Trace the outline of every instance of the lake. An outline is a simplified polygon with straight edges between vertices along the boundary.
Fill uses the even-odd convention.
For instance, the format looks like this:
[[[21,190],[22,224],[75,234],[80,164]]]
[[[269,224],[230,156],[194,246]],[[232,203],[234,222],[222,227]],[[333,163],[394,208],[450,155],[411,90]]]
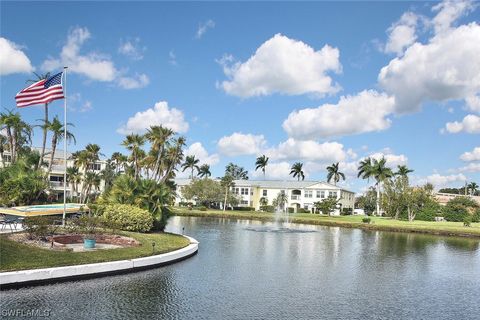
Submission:
[[[172,217],[166,230],[188,234],[200,242],[198,254],[184,261],[168,266],[136,273],[0,292],[2,314],[7,310],[48,310],[51,319],[321,319],[480,319],[480,251],[479,240],[342,228],[292,224],[277,225],[273,223],[241,220],[185,217]]]

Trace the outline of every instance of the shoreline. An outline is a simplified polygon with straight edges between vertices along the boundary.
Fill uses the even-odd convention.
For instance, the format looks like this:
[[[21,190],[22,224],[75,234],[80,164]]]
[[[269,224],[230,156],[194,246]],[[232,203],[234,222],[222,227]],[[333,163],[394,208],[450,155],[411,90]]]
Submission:
[[[442,236],[462,237],[480,240],[480,224],[476,223],[471,227],[463,227],[461,223],[455,223],[459,225],[452,226],[450,222],[436,222],[422,221],[412,222],[396,220],[388,218],[375,217],[371,216],[373,223],[364,223],[360,220],[366,216],[322,216],[311,214],[292,214],[289,218],[290,223],[317,225],[335,227],[354,228],[373,231],[380,231],[401,232],[427,234]],[[237,211],[211,211],[186,210],[175,208],[171,211],[177,216],[224,218],[243,220],[252,220],[268,222],[274,222],[275,218],[272,214],[263,212]],[[449,225],[441,225],[444,223],[449,223]]]

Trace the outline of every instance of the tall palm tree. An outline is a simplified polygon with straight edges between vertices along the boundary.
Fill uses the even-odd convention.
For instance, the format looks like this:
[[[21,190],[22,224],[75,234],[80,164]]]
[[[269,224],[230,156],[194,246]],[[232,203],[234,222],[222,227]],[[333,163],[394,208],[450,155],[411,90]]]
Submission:
[[[46,142],[47,138],[49,121],[48,108],[48,103],[44,103],[44,119],[41,121],[43,122],[41,126],[42,130],[43,130],[42,145],[39,162],[38,163],[36,168],[40,167],[43,161],[43,160],[45,153]],[[33,72],[36,77],[36,79],[30,79],[25,82],[30,83],[35,83],[41,80],[45,80],[49,78],[50,76],[50,72],[43,74],[38,74],[34,72]]]
[[[267,157],[264,155],[263,155],[256,158],[256,166],[255,171],[259,169],[262,169],[263,175],[265,180],[265,170],[269,160],[269,157]]]
[[[78,167],[72,166],[74,167],[68,167],[67,170],[67,181],[70,185],[71,191],[71,197],[73,200],[73,195],[77,193],[78,184],[82,181],[82,174],[79,170]]]
[[[208,164],[204,164],[200,166],[198,172],[198,176],[202,178],[204,177],[207,178],[211,176],[210,167]]]
[[[468,184],[468,188],[470,191],[470,195],[473,196],[474,196],[476,192],[479,187],[480,186],[476,183],[474,182],[470,182],[472,183]]]
[[[383,156],[382,159],[378,160],[377,159],[373,159],[371,170],[371,176],[375,177],[376,183],[377,194],[376,201],[376,211],[377,215],[380,215],[380,188],[382,183],[386,180],[390,178],[394,175],[392,169],[386,166],[386,160]]]
[[[120,167],[122,163],[123,155],[119,152],[114,152],[111,157],[110,160],[112,160],[115,169],[115,173],[117,173],[120,171]]]
[[[141,135],[137,134],[130,134],[129,136],[128,134],[122,143],[122,146],[126,147],[131,153],[131,157],[133,162],[134,170],[134,178],[138,180],[139,174],[140,167],[139,169],[140,154],[142,150],[141,147],[144,145],[145,141],[145,137]]]
[[[398,165],[397,168],[398,168],[396,172],[394,174],[403,178],[408,179],[408,174],[414,172],[414,170],[413,169],[409,169],[406,165]]]
[[[191,178],[192,180],[194,176],[194,172],[195,168],[198,172],[199,169],[198,164],[200,160],[195,158],[194,154],[185,158],[185,162],[182,165],[182,172],[184,172],[187,168],[191,169]]]
[[[293,164],[291,168],[290,175],[293,175],[294,179],[296,176],[299,182],[301,177],[302,180],[306,179],[303,171],[303,163],[297,162]]]
[[[176,167],[183,161],[184,154],[183,153],[183,148],[186,143],[185,137],[179,137],[173,140],[171,144],[167,149],[166,154],[166,158],[165,171],[160,179],[161,182],[166,182],[169,178],[174,178],[175,174]]]
[[[174,131],[168,128],[161,126],[152,126],[147,130],[146,137],[151,144],[152,149],[156,155],[155,163],[153,169],[154,179],[157,179],[160,174],[159,171],[160,169],[163,170],[163,164],[164,152],[168,141],[175,133]]]
[[[49,129],[52,133],[51,148],[50,161],[48,167],[46,176],[48,177],[52,167],[55,154],[57,145],[61,140],[66,139],[68,143],[73,140],[75,144],[76,142],[75,136],[71,132],[67,130],[65,137],[64,126],[59,120],[57,116],[56,116],[49,125]],[[73,125],[67,122],[67,126],[69,125]]]
[[[7,134],[9,149],[11,157],[11,164],[15,163],[18,153],[21,149],[25,143],[31,142],[32,131],[32,127],[22,120],[20,113],[7,110],[8,111],[0,113],[0,130],[5,130]]]
[[[369,179],[372,175],[372,168],[373,164],[372,163],[372,159],[369,157],[368,157],[361,161],[360,162],[358,168],[358,173],[357,177],[360,178],[369,180]]]
[[[244,170],[244,168],[237,165],[233,163],[228,163],[225,169],[225,175],[229,175],[233,177],[236,180],[248,180],[248,171]]]
[[[333,178],[334,184],[335,186],[340,180],[341,179],[345,180],[345,176],[344,173],[340,172],[339,169],[339,162],[335,163],[334,163],[326,168],[328,173],[327,176],[327,180],[330,184],[330,182]]]

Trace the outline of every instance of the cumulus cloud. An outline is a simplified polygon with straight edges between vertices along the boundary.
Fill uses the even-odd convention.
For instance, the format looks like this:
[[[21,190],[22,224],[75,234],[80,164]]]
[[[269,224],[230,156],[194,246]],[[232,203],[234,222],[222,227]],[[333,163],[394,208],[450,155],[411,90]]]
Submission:
[[[466,152],[461,155],[460,158],[463,161],[480,161],[480,147],[476,147],[470,152]]]
[[[213,29],[215,26],[215,22],[211,19],[199,24],[196,34],[196,38],[199,39],[201,39],[206,32],[210,29]]]
[[[270,157],[273,160],[301,160],[318,161],[324,163],[329,163],[343,161],[347,156],[342,144],[335,142],[327,142],[321,143],[311,140],[301,141],[290,138],[285,141],[280,143],[277,147],[265,150],[266,155]]]
[[[480,44],[480,26],[474,22],[459,27],[448,32],[435,35],[427,44],[415,43],[406,50],[404,56],[395,58],[386,66],[381,69],[378,78],[380,86],[389,94],[395,96],[395,112],[400,113],[409,113],[419,111],[423,102],[430,101],[440,102],[444,101],[462,99],[473,96],[480,91]]]
[[[422,179],[422,182],[426,182],[430,183],[437,189],[448,186],[452,184],[457,183],[458,185],[459,182],[463,183],[467,180],[466,176],[462,174],[442,175],[435,173],[425,178],[427,179]]]
[[[470,96],[465,99],[466,101],[467,109],[473,112],[480,113],[480,95],[474,95]]]
[[[218,154],[214,154],[210,155],[200,142],[195,142],[188,147],[185,152],[185,155],[189,156],[192,155],[199,159],[201,164],[207,164],[212,166],[218,163],[220,159]]]
[[[171,129],[178,133],[184,133],[188,131],[189,125],[184,118],[184,114],[181,110],[174,108],[169,108],[167,101],[161,101],[156,103],[153,107],[141,112],[137,112],[134,116],[129,118],[126,124],[117,129],[117,132],[121,134],[142,133],[146,131],[150,126],[159,125],[170,128]]]
[[[237,132],[229,136],[225,136],[221,138],[218,142],[218,148],[220,153],[228,156],[251,155],[259,154],[264,147],[266,143],[266,141],[263,135],[244,134]]]
[[[119,86],[124,89],[135,89],[144,87],[148,85],[149,83],[149,79],[147,75],[145,74],[136,74],[135,76],[131,77],[119,77],[117,81]]]
[[[309,108],[291,112],[284,122],[283,127],[289,136],[299,139],[314,139],[348,135],[384,130],[390,127],[391,120],[386,117],[393,112],[395,102],[393,98],[383,93],[379,93],[373,90],[365,90],[354,96],[342,96],[337,104],[325,104],[317,108]]]
[[[291,166],[290,163],[284,161],[282,162],[276,162],[278,163],[273,162],[271,163],[269,162],[266,168],[265,175],[265,179],[289,180],[294,178],[289,174],[291,170]],[[252,170],[251,175],[254,178],[259,178],[263,179],[263,172],[260,170],[256,171]]]
[[[475,162],[477,163],[470,163],[466,166],[461,167],[456,170],[456,171],[461,172],[480,172],[480,162]]]
[[[145,52],[146,48],[147,47],[142,46],[139,38],[136,38],[132,40],[121,41],[118,51],[119,53],[124,55],[132,59],[133,60],[142,60],[143,58],[143,53]]]
[[[394,53],[398,55],[401,55],[407,47],[413,44],[417,40],[416,31],[418,16],[411,12],[407,12],[402,15],[402,17],[387,30],[388,35],[388,39],[384,49],[385,53]]]
[[[446,123],[446,128],[441,130],[442,132],[455,133],[466,132],[464,133],[476,134],[480,133],[480,116],[478,116],[470,114],[470,115],[465,116],[461,122],[457,121],[451,122]]]
[[[278,93],[290,95],[313,94],[319,96],[337,93],[341,89],[327,73],[331,72],[340,73],[342,68],[339,59],[339,50],[328,45],[317,51],[303,42],[288,38],[280,34],[277,34],[260,46],[248,60],[242,63],[233,61],[233,57],[228,55],[218,61],[223,67],[224,73],[230,79],[222,82],[220,86],[226,93],[244,98],[267,95]]]
[[[34,69],[29,59],[23,51],[22,51],[20,46],[9,40],[0,36],[0,75],[3,76],[16,73],[29,73],[35,70]]]
[[[431,22],[433,25],[435,33],[440,33],[448,31],[454,23],[455,21],[473,11],[474,7],[473,2],[469,0],[446,0],[432,7],[432,11],[437,13]]]
[[[391,153],[378,152],[371,154],[369,157],[373,158],[377,160],[384,158],[386,159],[386,165],[389,167],[394,168],[398,166],[399,165],[406,165],[408,161],[408,158],[404,155],[402,154],[398,155]]]
[[[59,58],[50,58],[44,61],[41,68],[46,71],[50,71],[62,68],[67,65],[69,72],[80,74],[91,80],[106,82],[114,82],[120,87],[126,89],[132,89],[144,87],[149,83],[148,77],[144,74],[137,74],[132,77],[127,76],[116,68],[114,62],[107,55],[96,52],[92,52],[84,54],[81,51],[82,47],[91,37],[90,31],[86,28],[76,27],[69,32],[66,43],[62,48]]]

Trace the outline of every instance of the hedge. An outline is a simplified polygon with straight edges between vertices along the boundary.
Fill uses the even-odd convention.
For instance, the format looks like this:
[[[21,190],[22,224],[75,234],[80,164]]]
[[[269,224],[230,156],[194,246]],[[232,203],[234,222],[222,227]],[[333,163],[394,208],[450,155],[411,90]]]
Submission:
[[[106,206],[103,212],[103,216],[107,221],[111,221],[117,225],[118,225],[121,230],[140,232],[146,232],[152,229],[154,220],[152,214],[146,210],[131,205],[119,204],[111,204]]]

